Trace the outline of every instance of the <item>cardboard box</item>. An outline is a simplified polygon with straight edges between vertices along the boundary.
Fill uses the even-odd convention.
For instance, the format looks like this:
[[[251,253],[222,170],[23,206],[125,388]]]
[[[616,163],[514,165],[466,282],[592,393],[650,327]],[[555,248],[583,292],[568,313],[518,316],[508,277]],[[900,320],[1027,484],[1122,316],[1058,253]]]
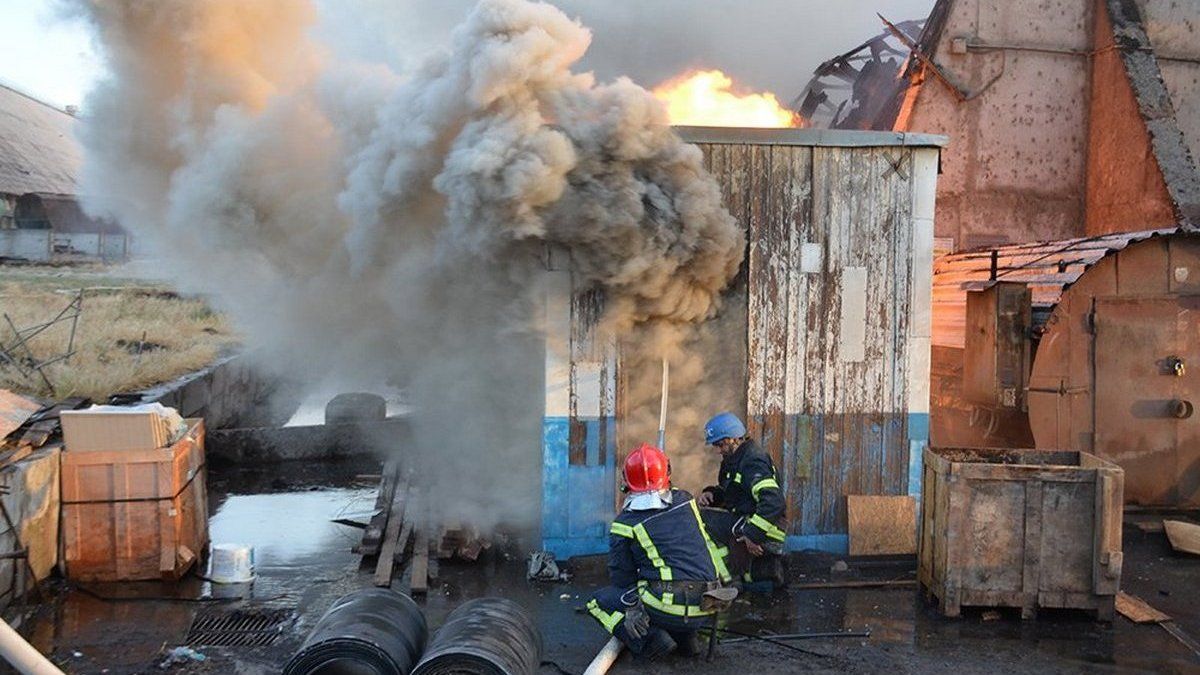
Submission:
[[[189,569],[208,543],[208,518],[204,449],[204,427],[201,419],[188,419],[188,433],[171,447],[152,450],[62,453],[62,513],[65,567],[68,578],[85,581],[177,579]]]
[[[81,410],[77,411],[63,411],[60,416],[64,439],[64,448],[68,453],[87,452],[153,450],[167,446],[171,439],[171,430],[168,423],[159,414],[149,411],[136,411],[122,412]]]

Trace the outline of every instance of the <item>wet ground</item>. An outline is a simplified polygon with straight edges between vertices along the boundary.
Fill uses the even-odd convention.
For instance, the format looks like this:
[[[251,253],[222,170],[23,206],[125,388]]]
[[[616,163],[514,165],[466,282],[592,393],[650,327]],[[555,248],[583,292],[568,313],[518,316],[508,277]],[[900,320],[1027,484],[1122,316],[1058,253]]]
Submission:
[[[196,613],[247,608],[285,609],[293,616],[274,645],[256,647],[195,647],[206,659],[170,667],[169,672],[277,673],[334,598],[373,581],[351,550],[361,531],[331,522],[338,517],[365,521],[374,502],[373,485],[358,476],[378,471],[377,464],[288,465],[285,480],[280,469],[210,473],[213,541],[254,544],[258,576],[251,587],[215,587],[193,576],[177,584],[54,585],[50,600],[28,614],[19,629],[68,673],[123,673],[166,672],[159,666],[168,650],[184,644]],[[913,584],[883,588],[805,588],[817,584],[866,580],[907,581],[915,578],[912,560],[849,564],[848,572],[831,572],[837,557],[816,553],[795,555],[790,562],[792,590],[771,596],[750,596],[738,601],[727,627],[743,633],[829,633],[869,631],[869,637],[832,637],[791,643],[812,653],[801,653],[754,641],[724,644],[710,665],[677,658],[646,666],[623,657],[612,672],[685,673],[702,666],[707,674],[822,672],[961,673],[1200,672],[1200,658],[1157,625],[1136,626],[1121,618],[1111,624],[1097,623],[1086,614],[1043,612],[1038,621],[1022,622],[1017,613],[968,611],[958,620],[943,619],[921,601]],[[474,564],[440,564],[428,598],[421,602],[434,629],[460,601],[484,595],[503,595],[529,608],[540,625],[545,642],[546,673],[580,673],[607,638],[581,610],[589,589],[603,581],[603,560],[575,561],[571,583],[541,585],[524,581],[524,561],[494,553]],[[1174,555],[1162,533],[1146,533],[1131,527],[1126,530],[1125,588],[1173,616],[1183,631],[1200,636],[1200,560]]]

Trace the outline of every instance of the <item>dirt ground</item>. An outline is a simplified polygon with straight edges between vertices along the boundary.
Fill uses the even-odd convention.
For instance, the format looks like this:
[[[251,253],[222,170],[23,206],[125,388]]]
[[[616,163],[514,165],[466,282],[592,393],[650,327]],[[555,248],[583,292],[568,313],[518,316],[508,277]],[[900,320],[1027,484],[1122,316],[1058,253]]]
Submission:
[[[135,263],[117,266],[91,265],[51,266],[0,263],[0,307],[18,329],[25,330],[51,320],[68,308],[79,289],[85,290],[72,344],[72,320],[61,321],[28,341],[34,360],[43,362],[64,354],[70,344],[75,355],[44,368],[50,384],[27,368],[17,368],[0,360],[0,386],[23,394],[56,398],[86,396],[100,401],[114,393],[136,390],[165,382],[205,366],[236,345],[238,341],[223,316],[213,311],[203,299],[180,296],[143,265]],[[7,320],[0,316],[0,343],[28,366],[29,354],[18,343]]]
[[[254,543],[259,575],[251,589],[215,588],[193,577],[179,584],[57,585],[50,601],[26,613],[20,630],[69,673],[126,673],[165,672],[157,667],[167,650],[185,644],[189,626],[197,612],[249,607],[286,609],[295,614],[274,644],[262,647],[195,647],[206,660],[173,667],[169,672],[224,673],[277,673],[334,598],[372,582],[350,550],[360,531],[330,522],[334,518],[363,519],[373,506],[374,488],[353,479],[378,465],[345,464],[278,466],[210,473],[213,540]],[[974,609],[959,619],[944,619],[924,603],[915,588],[805,590],[799,584],[854,579],[903,580],[915,578],[913,561],[849,562],[849,572],[833,574],[834,555],[811,553],[794,555],[789,562],[793,589],[771,596],[752,596],[738,601],[728,627],[746,633],[773,633],[870,631],[869,637],[816,639],[793,643],[814,653],[803,654],[756,642],[723,644],[712,664],[677,657],[653,664],[636,663],[624,655],[612,673],[688,673],[702,667],[707,675],[758,673],[993,673],[1200,672],[1199,658],[1159,626],[1136,626],[1123,619],[1107,625],[1073,612],[1043,612],[1037,621],[1022,622],[1016,612],[1002,612],[998,618]],[[429,596],[421,602],[433,630],[460,601],[486,595],[507,596],[531,610],[544,637],[544,673],[580,673],[607,637],[582,610],[591,589],[603,582],[603,559],[576,560],[570,583],[538,584],[525,581],[523,560],[494,555],[476,564],[442,564]],[[1161,533],[1147,534],[1131,527],[1126,530],[1125,588],[1174,616],[1184,632],[1200,636],[1200,603],[1196,603],[1200,560],[1174,555]],[[245,600],[220,600],[248,593]]]

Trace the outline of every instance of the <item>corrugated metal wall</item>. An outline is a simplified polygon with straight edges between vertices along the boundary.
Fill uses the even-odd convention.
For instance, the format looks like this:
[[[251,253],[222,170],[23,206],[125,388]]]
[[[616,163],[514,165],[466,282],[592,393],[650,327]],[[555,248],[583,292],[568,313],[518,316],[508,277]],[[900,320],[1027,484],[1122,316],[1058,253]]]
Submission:
[[[936,148],[890,147],[840,147],[700,142],[707,166],[724,188],[726,204],[748,230],[748,411],[752,430],[776,459],[788,497],[792,546],[844,550],[847,494],[919,494],[919,453],[928,438],[929,322],[934,197],[938,152]]]

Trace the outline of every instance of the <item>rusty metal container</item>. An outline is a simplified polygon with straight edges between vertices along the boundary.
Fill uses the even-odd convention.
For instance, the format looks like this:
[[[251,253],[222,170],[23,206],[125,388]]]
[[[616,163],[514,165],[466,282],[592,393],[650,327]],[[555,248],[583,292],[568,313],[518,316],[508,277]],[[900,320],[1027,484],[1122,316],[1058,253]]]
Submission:
[[[919,580],[927,598],[935,600],[945,616],[958,616],[962,606],[1005,607],[1020,608],[1024,618],[1034,618],[1039,607],[1091,610],[1102,620],[1112,620],[1122,563],[1121,531],[1124,475],[1121,467],[1084,452],[1026,450],[942,448],[924,451],[923,509],[919,558]]]

